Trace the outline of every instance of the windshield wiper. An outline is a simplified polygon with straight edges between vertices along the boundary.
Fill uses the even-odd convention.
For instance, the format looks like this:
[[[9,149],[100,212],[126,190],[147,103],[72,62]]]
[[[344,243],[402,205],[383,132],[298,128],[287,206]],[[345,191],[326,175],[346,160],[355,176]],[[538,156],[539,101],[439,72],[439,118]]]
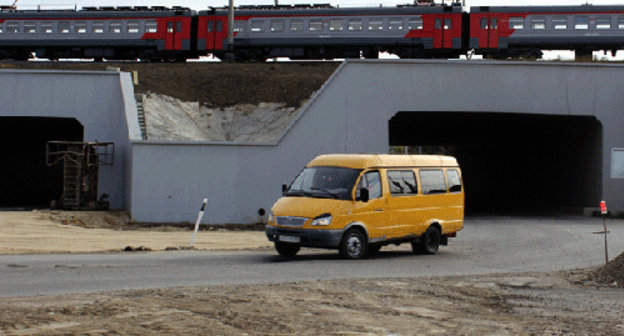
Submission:
[[[336,199],[340,198],[340,194],[330,191],[324,188],[310,188],[311,190],[320,191],[325,193],[329,195],[333,198],[337,198]]]
[[[290,190],[286,192],[287,197],[288,196],[310,196],[314,195],[312,193],[301,190]]]

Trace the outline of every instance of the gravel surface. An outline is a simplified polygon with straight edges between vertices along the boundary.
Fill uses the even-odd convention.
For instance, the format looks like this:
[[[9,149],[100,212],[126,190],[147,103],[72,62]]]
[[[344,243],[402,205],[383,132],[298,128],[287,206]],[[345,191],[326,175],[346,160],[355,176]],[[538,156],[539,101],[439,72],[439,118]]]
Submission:
[[[0,303],[0,331],[10,335],[67,335],[71,334],[98,335],[143,335],[148,334],[181,335],[419,335],[624,335],[624,293],[621,289],[578,286],[571,279],[580,275],[568,273],[546,274],[511,274],[469,277],[454,277],[419,279],[383,279],[326,281],[238,286],[193,287],[124,291],[101,293],[2,299]]]

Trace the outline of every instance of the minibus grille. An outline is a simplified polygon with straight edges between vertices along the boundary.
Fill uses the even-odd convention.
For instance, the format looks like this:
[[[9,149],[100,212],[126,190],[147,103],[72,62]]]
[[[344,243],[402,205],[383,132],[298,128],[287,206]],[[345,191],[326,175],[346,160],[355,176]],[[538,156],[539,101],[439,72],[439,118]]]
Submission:
[[[308,218],[302,217],[280,216],[276,216],[277,225],[282,226],[297,227],[302,227],[307,219]]]

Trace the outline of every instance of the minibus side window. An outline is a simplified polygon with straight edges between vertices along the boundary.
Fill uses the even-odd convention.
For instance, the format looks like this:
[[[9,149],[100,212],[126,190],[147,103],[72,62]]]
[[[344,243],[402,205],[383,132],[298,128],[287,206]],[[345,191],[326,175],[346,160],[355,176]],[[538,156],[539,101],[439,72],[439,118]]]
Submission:
[[[378,171],[371,171],[364,173],[361,178],[356,190],[356,199],[359,198],[359,190],[362,188],[367,188],[369,191],[369,199],[373,199],[380,198],[382,194],[381,183],[380,175]]]
[[[455,169],[451,169],[447,170],[447,176],[449,188],[450,193],[451,192],[461,192],[462,188],[461,186],[461,182],[458,171]]]
[[[392,170],[387,172],[388,182],[390,187],[390,191],[393,196],[408,195],[418,194],[417,182],[413,171],[409,170]]]
[[[445,180],[444,173],[440,168],[435,170],[420,170],[419,175],[422,188],[422,193],[426,195],[429,194],[446,193],[446,184]]]

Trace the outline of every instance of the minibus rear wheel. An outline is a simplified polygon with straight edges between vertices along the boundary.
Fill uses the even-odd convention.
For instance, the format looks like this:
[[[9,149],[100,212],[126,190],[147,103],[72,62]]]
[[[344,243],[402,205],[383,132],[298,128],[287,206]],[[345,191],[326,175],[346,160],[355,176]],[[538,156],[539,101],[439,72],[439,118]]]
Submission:
[[[294,257],[299,251],[300,250],[300,246],[296,244],[293,244],[278,242],[275,243],[275,248],[280,255],[286,257]]]
[[[432,225],[426,231],[420,238],[418,241],[412,242],[412,247],[413,253],[418,254],[426,254],[431,255],[436,254],[439,248],[440,243],[441,239],[441,235],[440,231],[437,227]]]

